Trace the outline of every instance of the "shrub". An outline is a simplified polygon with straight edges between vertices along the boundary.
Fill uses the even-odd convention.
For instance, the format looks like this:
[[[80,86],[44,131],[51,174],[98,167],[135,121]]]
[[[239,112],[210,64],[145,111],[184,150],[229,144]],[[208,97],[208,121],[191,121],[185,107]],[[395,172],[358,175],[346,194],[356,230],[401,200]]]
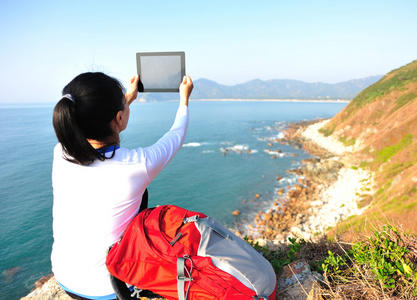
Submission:
[[[417,274],[415,265],[415,261],[410,261],[410,251],[407,247],[406,241],[407,237],[392,226],[383,226],[383,231],[375,231],[373,237],[368,237],[366,241],[353,244],[351,250],[346,251],[344,256],[336,255],[329,250],[328,256],[324,261],[322,265],[323,270],[331,285],[343,284],[359,280],[365,286],[374,288],[380,286],[382,290],[379,293],[395,296],[399,296],[407,298],[417,296]]]
[[[330,124],[330,125],[324,127],[318,130],[319,132],[320,133],[324,135],[326,137],[330,136],[334,131],[335,130],[335,126],[334,124]]]

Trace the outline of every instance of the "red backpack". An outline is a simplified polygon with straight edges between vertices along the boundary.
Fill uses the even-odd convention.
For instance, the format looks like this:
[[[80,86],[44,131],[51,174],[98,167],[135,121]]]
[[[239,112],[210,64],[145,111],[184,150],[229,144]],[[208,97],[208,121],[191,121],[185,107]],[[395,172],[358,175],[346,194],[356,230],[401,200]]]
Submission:
[[[247,243],[212,218],[197,212],[192,212],[176,206],[166,205],[155,208],[146,209],[138,214],[129,225],[120,241],[115,244],[108,253],[106,264],[110,274],[122,281],[144,290],[149,290],[168,299],[189,300],[193,299],[204,300],[214,299],[235,300],[256,299],[275,300],[276,288],[276,276],[271,265],[263,256]]]

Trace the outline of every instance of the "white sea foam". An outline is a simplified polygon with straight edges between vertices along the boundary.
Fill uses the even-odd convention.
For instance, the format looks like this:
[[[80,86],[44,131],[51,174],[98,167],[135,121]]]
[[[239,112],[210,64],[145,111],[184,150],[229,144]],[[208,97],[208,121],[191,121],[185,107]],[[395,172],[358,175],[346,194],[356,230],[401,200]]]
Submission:
[[[246,145],[236,145],[232,147],[230,147],[234,150],[246,150],[250,148]]]
[[[184,144],[183,147],[199,147],[203,144],[200,143],[194,142],[189,142],[191,143]]]
[[[279,157],[284,157],[289,155],[287,153],[283,153],[278,150],[265,149],[264,152],[270,155],[276,156]]]
[[[250,153],[254,153],[258,152],[257,150],[253,150],[247,145],[242,145],[239,144],[228,147],[224,147],[220,148],[220,151],[224,153],[233,153],[231,152],[240,153],[238,154],[245,152],[249,154]],[[226,143],[221,143],[224,144]]]

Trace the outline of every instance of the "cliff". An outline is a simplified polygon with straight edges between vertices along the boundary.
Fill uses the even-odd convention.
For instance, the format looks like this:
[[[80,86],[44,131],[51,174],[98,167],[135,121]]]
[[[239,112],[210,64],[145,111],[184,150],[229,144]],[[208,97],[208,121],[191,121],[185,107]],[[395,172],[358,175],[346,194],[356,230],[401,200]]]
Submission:
[[[365,218],[382,220],[387,219],[395,223],[400,222],[406,231],[417,232],[417,211],[414,209],[417,203],[417,142],[416,138],[417,134],[417,60],[405,66],[390,72],[377,82],[365,89],[323,127],[319,131],[324,135],[342,142],[358,161],[357,167],[373,171],[375,176],[375,187],[370,187],[375,189],[371,199],[365,200],[371,204],[367,212],[360,217],[351,219],[344,228],[363,223]]]

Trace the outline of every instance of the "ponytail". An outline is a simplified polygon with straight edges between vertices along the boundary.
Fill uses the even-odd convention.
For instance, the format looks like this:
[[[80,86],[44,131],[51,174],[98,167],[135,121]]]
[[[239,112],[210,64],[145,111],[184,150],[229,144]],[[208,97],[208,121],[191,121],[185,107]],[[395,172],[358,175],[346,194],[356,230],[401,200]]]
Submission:
[[[74,116],[74,104],[67,98],[62,98],[57,104],[54,109],[53,116],[53,124],[58,140],[61,144],[64,150],[64,158],[67,160],[78,164],[85,165],[92,163],[95,158],[102,160],[101,156],[91,145],[84,136],[76,123]]]
[[[112,140],[113,131],[111,126],[111,122],[119,111],[124,109],[123,102],[124,97],[123,88],[117,80],[102,73],[85,73],[76,77],[64,88],[63,92],[64,96],[55,106],[53,114],[53,124],[56,135],[64,150],[64,158],[71,162],[83,165],[90,165],[96,158],[102,161],[107,158],[104,154],[97,151],[88,141],[88,139],[98,140],[107,146],[113,145],[119,142]]]

